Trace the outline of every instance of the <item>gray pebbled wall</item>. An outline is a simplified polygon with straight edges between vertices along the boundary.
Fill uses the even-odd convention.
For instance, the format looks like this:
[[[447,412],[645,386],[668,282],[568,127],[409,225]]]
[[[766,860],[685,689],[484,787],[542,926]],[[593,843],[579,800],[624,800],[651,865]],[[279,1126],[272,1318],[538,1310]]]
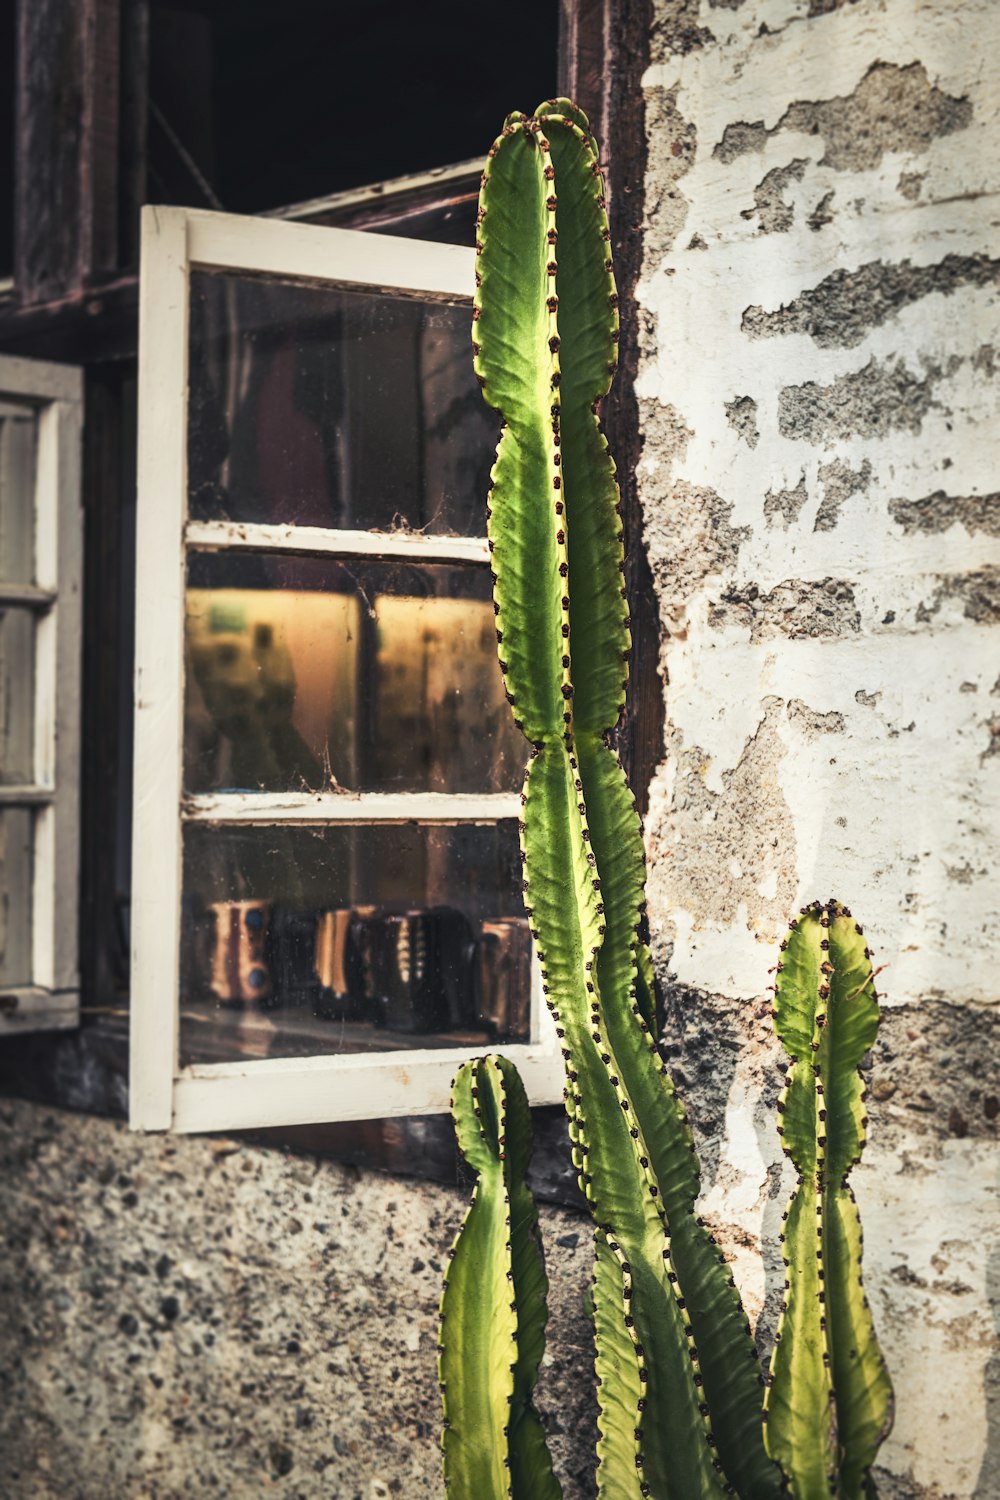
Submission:
[[[938,1500],[1000,1495],[1000,1370],[994,1343],[1000,1257],[995,1196],[1000,935],[996,899],[1000,828],[1000,425],[997,420],[1000,331],[1000,5],[988,0],[657,0],[646,96],[649,157],[644,269],[639,291],[644,348],[638,385],[645,442],[639,477],[647,544],[659,598],[668,753],[655,778],[645,832],[651,860],[650,918],[676,1072],[699,1120],[706,1171],[705,1212],[720,1230],[765,1345],[772,1337],[781,1278],[774,1233],[791,1185],[773,1126],[777,1053],[768,1029],[768,972],[788,913],[806,900],[838,895],[861,917],[883,972],[886,1021],[869,1066],[871,1137],[855,1181],[866,1227],[866,1281],[897,1391],[896,1428],[882,1451],[881,1493]]]
[[[437,1315],[443,1263],[467,1204],[459,1192],[252,1148],[225,1139],[138,1137],[117,1123],[6,1100],[0,1106],[3,1254],[0,1260],[0,1495],[5,1500],[174,1500],[193,1495],[245,1500],[273,1494],[285,1500],[421,1500],[442,1497],[436,1369]],[[541,1214],[552,1280],[552,1331],[545,1358],[542,1406],[569,1500],[589,1494],[596,1431],[589,1382],[580,1378],[591,1348],[581,1293],[589,1275],[590,1221],[549,1208]]]

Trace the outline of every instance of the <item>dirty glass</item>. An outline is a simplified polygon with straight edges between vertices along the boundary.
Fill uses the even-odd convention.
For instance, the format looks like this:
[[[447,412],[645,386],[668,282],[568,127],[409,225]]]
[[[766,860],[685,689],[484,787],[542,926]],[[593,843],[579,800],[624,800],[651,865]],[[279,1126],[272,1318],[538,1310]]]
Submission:
[[[497,437],[497,418],[483,403],[471,366],[471,304],[199,270],[191,275],[188,462],[190,515],[197,518],[370,530],[408,529],[429,534],[484,535],[488,479]]]
[[[187,826],[185,835],[181,947],[181,1063],[450,1046],[473,1048],[529,1039],[530,939],[523,909],[516,823],[425,824],[232,827]]]
[[[485,567],[333,560],[230,552],[191,555],[186,608],[185,785],[190,792],[226,789],[277,791],[321,790],[486,793],[518,789],[524,776],[525,746],[512,721],[498,665],[489,575]]]
[[[14,607],[0,607],[0,784],[26,784],[33,782],[35,620],[30,610]]]
[[[30,583],[34,581],[34,507],[36,424],[34,413],[28,408],[0,400],[0,582]]]
[[[0,989],[26,985],[31,982],[31,907],[33,864],[33,813],[29,808],[7,808],[0,810]]]

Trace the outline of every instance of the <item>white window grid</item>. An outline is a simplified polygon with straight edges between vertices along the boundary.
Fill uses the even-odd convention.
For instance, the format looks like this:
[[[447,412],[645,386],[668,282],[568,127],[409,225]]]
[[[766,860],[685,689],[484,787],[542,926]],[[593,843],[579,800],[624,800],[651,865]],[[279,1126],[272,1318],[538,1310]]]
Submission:
[[[34,556],[33,583],[0,583],[0,606],[28,608],[34,617],[34,665],[31,781],[0,785],[0,808],[30,808],[32,857],[30,975],[28,983],[0,989],[0,1036],[74,1027],[79,1021],[78,929],[80,697],[82,611],[81,606],[83,530],[81,483],[83,376],[79,368],[3,355],[0,359],[0,404],[33,413],[36,439],[30,513],[16,519],[31,530]]]
[[[130,1123],[134,1129],[191,1132],[447,1112],[453,1075],[471,1049],[455,1047],[179,1065],[182,842],[184,824],[316,824],[491,823],[520,816],[520,794],[214,792],[184,795],[182,781],[184,608],[188,556],[199,551],[260,551],[347,559],[405,559],[417,563],[488,563],[486,536],[473,538],[187,519],[188,280],[193,269],[225,270],[364,289],[472,299],[475,252],[460,247],[271,220],[175,208],[143,209],[140,305],[138,504],[130,1092]],[[517,1062],[531,1103],[553,1103],[562,1097],[563,1069],[553,1023],[543,1003],[537,964],[533,964],[530,1041],[491,1047]]]

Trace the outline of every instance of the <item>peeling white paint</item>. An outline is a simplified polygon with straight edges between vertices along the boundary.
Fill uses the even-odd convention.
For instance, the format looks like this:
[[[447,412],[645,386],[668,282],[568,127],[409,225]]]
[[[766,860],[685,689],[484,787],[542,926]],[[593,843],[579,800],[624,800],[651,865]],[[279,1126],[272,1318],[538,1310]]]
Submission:
[[[704,2],[697,17],[705,45],[656,56],[645,78],[650,108],[647,253],[639,293],[645,341],[638,382],[647,440],[638,473],[650,560],[661,602],[669,755],[653,781],[646,830],[651,852],[650,925],[655,952],[681,988],[745,1001],[763,995],[788,906],[832,894],[853,904],[875,953],[887,1007],[950,1001],[983,1025],[1000,1001],[996,874],[1000,861],[1000,527],[993,495],[1000,489],[1000,276],[997,271],[1000,219],[1000,7],[991,0],[862,0],[809,19],[809,0],[749,0],[733,9]],[[907,1494],[942,1500],[992,1493],[985,1386],[993,1324],[988,1319],[992,1175],[989,1142],[947,1139],[948,1118],[894,1112],[890,1143],[871,1142],[856,1181],[866,1227],[866,1277],[897,1392],[897,1426],[881,1457]],[[731,1083],[718,1170],[702,1200],[713,1222],[728,1225],[735,1272],[753,1317],[771,1292],[754,1247],[770,1236],[777,1144],[761,1123],[760,1081],[744,1061]],[[766,314],[811,306],[814,330],[751,336]],[[958,274],[906,303],[905,278],[949,258]],[[932,1068],[914,1019],[913,1068]],[[658,0],[656,14],[668,36],[676,5]],[[813,118],[828,103],[817,131],[783,125]]]

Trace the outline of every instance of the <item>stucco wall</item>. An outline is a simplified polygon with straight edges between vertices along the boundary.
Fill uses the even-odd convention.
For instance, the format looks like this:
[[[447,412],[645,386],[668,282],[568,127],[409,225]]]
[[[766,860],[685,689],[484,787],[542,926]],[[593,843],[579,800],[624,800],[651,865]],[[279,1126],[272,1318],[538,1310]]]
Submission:
[[[767,1038],[766,988],[779,932],[801,901],[835,895],[853,905],[880,962],[887,1015],[870,1071],[871,1140],[856,1179],[866,1229],[867,1283],[897,1391],[896,1427],[883,1452],[885,1494],[940,1497],[1000,1495],[1000,1436],[988,1295],[998,1280],[995,1201],[996,1003],[1000,995],[996,881],[1000,836],[1000,591],[998,212],[1000,173],[1000,7],[992,0],[659,0],[647,89],[649,159],[639,388],[646,444],[640,474],[647,543],[659,598],[669,743],[647,818],[654,948],[670,996],[676,1061],[701,1120],[710,1180],[705,1205],[739,1253],[738,1277],[767,1342],[776,1310],[775,1222],[789,1190],[773,1125],[776,1053]]]

